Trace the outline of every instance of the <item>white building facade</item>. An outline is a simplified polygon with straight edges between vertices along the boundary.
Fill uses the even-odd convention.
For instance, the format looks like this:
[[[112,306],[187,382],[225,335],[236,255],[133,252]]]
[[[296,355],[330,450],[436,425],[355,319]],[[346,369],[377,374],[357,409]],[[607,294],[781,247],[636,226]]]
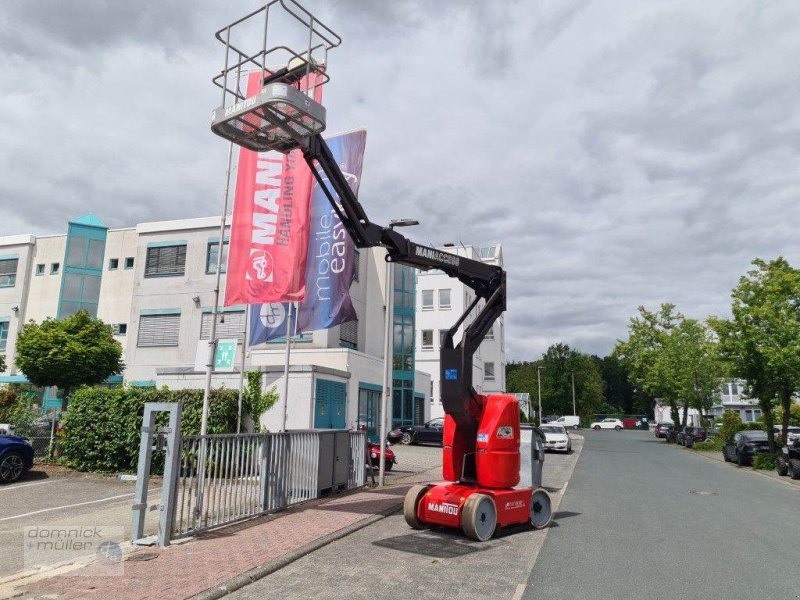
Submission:
[[[220,224],[219,217],[145,223],[130,228],[108,229],[98,217],[87,215],[69,222],[67,235],[36,237],[28,235],[0,237],[0,353],[6,356],[7,371],[0,373],[0,384],[27,381],[14,365],[16,335],[23,322],[65,317],[83,308],[109,324],[123,347],[124,375],[108,381],[142,387],[167,385],[172,388],[203,388],[206,373],[197,367],[197,357],[207,346],[211,325]],[[350,290],[358,320],[328,329],[296,335],[291,342],[287,424],[288,429],[366,427],[373,433],[377,428],[384,369],[383,351],[385,324],[385,262],[382,248],[357,251],[356,276]],[[279,392],[283,390],[286,341],[281,340],[244,349],[244,369],[262,371],[265,390],[274,385]],[[420,423],[429,418],[430,376],[413,370],[413,364],[402,373],[395,372],[394,384],[406,389],[417,411],[400,409],[396,424]],[[217,339],[239,339],[235,372],[214,374],[213,385],[236,389],[239,384],[246,306],[225,307],[218,316]],[[262,417],[262,423],[272,430],[280,429],[282,418],[280,402]],[[50,390],[43,400],[45,407],[59,403]],[[227,236],[223,242],[223,260],[227,255]]]
[[[440,393],[440,370],[439,353],[444,336],[475,298],[474,292],[462,283],[438,270],[417,271],[416,288],[416,331],[415,364],[417,369],[430,375],[431,418],[444,416]],[[473,357],[473,386],[477,392],[487,394],[505,391],[505,374],[504,315],[500,315]],[[503,267],[502,245],[498,245],[483,247],[444,245],[440,250]],[[455,344],[461,339],[464,329],[462,324],[454,340]],[[465,325],[471,323],[483,303],[480,303]]]

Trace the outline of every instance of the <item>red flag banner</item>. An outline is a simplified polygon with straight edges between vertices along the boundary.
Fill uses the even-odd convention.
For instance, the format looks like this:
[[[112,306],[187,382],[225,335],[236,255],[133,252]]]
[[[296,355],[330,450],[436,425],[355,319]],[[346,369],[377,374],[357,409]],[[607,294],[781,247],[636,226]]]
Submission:
[[[303,301],[306,293],[305,276],[309,232],[310,204],[313,175],[305,162],[301,150],[295,150],[287,155],[274,151],[257,153],[240,147],[239,153],[226,280],[225,305]],[[248,75],[247,91],[249,97],[260,91],[264,73],[253,72]],[[321,98],[321,86],[317,86],[315,95],[318,102]]]

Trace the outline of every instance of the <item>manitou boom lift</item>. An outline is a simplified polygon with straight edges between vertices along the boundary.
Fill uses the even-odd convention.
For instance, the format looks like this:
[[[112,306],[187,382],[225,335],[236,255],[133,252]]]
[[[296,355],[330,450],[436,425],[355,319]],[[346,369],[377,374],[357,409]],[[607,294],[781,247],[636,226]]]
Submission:
[[[341,43],[341,38],[293,0],[275,0],[216,33],[217,39],[226,46],[225,69],[213,80],[223,91],[222,105],[213,112],[211,131],[236,144],[258,152],[276,150],[285,154],[299,148],[308,166],[358,248],[383,247],[387,251],[386,260],[425,270],[438,269],[475,290],[475,299],[447,333],[442,344],[440,362],[441,399],[446,416],[444,429],[443,476],[448,483],[412,487],[404,501],[405,520],[414,528],[436,525],[463,529],[467,536],[482,541],[489,539],[497,528],[528,523],[537,528],[549,524],[552,506],[547,491],[520,486],[520,409],[515,397],[505,394],[480,395],[472,387],[473,357],[485,335],[506,308],[506,275],[501,267],[416,244],[393,229],[372,223],[354,194],[321,134],[325,127],[325,108],[314,100],[316,88],[329,80],[326,70],[327,51]],[[299,53],[286,44],[268,43],[269,26],[278,15],[301,28],[308,45]],[[245,52],[231,42],[243,25],[263,22],[263,43],[253,53]],[[261,91],[247,98],[240,90],[242,74],[253,69],[264,73]],[[465,327],[461,341],[454,345],[454,336],[475,308],[480,308],[475,319]]]

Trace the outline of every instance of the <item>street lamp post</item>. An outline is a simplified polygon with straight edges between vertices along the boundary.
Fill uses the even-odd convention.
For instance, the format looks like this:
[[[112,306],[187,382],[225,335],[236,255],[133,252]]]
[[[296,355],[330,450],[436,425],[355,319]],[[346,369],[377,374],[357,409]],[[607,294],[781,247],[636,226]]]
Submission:
[[[385,482],[385,460],[387,429],[387,416],[389,403],[391,396],[392,346],[393,316],[393,303],[392,303],[394,287],[393,281],[394,277],[394,265],[387,254],[386,282],[385,287],[385,299],[386,321],[384,347],[384,388],[381,402],[379,435],[380,439],[379,474],[379,485],[383,486]],[[418,220],[408,219],[390,220],[389,228],[414,226],[419,224]]]
[[[541,392],[541,377],[540,373],[541,373],[542,366],[537,366],[537,376],[538,398],[538,408],[539,426],[543,425],[542,424],[542,413]]]

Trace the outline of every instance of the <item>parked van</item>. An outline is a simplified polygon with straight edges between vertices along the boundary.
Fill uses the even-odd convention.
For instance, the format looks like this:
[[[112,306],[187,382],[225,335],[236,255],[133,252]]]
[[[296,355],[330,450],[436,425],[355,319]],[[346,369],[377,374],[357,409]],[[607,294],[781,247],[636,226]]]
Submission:
[[[571,415],[573,416],[563,416],[554,421],[554,423],[564,426],[565,428],[569,428],[578,429],[580,421],[580,418],[577,416]]]

